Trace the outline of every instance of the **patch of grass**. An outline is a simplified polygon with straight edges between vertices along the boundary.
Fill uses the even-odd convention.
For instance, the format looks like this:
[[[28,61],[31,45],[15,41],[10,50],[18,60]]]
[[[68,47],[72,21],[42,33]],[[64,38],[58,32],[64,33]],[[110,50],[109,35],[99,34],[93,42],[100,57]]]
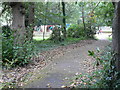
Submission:
[[[43,37],[33,37],[33,39],[39,41],[43,40]],[[50,37],[44,37],[45,40],[49,38]]]
[[[76,43],[80,41],[81,40],[85,40],[86,38],[85,37],[77,38],[70,38],[72,37],[68,38],[64,41],[59,44],[62,45],[67,45]]]
[[[46,39],[48,40],[41,41],[43,40],[40,41],[34,40],[34,43],[36,47],[36,51],[40,52],[49,50],[55,48],[57,45],[58,47],[58,45],[50,40]]]
[[[9,82],[4,82],[6,83],[1,83],[0,88],[1,90],[6,89],[7,90],[9,88],[16,88],[15,83]]]
[[[60,46],[63,46],[76,43],[80,41],[80,40],[84,40],[87,38],[84,37],[80,37],[82,38],[68,38],[62,42],[58,43],[54,43],[54,42],[48,39],[44,40],[45,41],[41,40],[38,40],[34,39],[34,43],[36,47],[36,50],[39,52],[45,51],[56,48]]]
[[[108,37],[108,40],[112,41],[112,37]]]

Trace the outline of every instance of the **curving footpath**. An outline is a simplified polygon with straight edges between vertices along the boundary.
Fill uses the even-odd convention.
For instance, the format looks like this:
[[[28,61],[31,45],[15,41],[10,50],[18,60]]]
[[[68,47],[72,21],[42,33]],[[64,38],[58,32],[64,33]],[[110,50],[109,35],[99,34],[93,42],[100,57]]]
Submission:
[[[52,63],[51,63],[47,66],[41,70],[40,70],[38,74],[39,78],[38,78],[32,82],[27,84],[27,85],[24,86],[24,88],[47,88],[51,87],[54,88],[61,88],[61,86],[66,85],[64,86],[69,85],[70,81],[73,77],[75,74],[80,73],[85,73],[90,72],[90,68],[89,68],[92,62],[93,62],[93,57],[92,59],[89,55],[88,57],[88,50],[91,50],[96,51],[96,48],[100,48],[100,50],[104,50],[105,46],[106,46],[110,44],[110,41],[106,40],[93,40],[88,43],[86,41],[86,44],[79,47],[73,48],[70,47],[66,49],[66,52],[62,55],[58,57],[52,58]]]

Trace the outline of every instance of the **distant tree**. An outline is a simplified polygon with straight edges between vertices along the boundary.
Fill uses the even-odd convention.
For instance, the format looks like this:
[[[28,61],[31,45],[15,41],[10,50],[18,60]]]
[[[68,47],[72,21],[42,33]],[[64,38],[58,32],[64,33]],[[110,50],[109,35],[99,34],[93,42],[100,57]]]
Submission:
[[[66,30],[66,20],[65,15],[66,17],[65,8],[65,2],[62,2],[62,6],[63,18],[63,30],[64,28],[63,33],[65,39],[66,37],[66,33],[67,35]]]
[[[82,17],[82,22],[84,27],[84,31],[86,31],[85,19],[85,15],[84,12],[85,14],[84,6],[85,8],[85,4],[86,3],[82,2],[80,4],[79,2],[80,9],[81,7]]]

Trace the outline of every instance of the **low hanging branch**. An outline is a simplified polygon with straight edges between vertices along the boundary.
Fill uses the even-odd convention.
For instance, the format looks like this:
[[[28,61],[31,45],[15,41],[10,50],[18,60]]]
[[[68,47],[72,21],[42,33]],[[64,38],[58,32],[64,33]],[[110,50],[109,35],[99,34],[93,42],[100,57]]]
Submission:
[[[99,1],[96,6],[92,9],[92,12],[95,10],[100,3]]]

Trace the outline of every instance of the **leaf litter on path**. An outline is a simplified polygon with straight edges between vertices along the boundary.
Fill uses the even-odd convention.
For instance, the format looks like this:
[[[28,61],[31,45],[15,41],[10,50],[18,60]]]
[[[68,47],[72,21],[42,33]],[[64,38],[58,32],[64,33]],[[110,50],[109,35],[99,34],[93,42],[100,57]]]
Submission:
[[[51,60],[54,58],[59,57],[63,55],[65,54],[63,53],[69,52],[70,49],[75,49],[75,48],[83,46],[87,44],[90,44],[96,40],[83,40],[79,42],[79,43],[67,45],[68,46],[61,46],[57,48],[47,51],[45,51],[41,53],[39,53],[37,57],[35,56],[31,59],[33,63],[30,63],[29,65],[22,67],[18,67],[11,70],[9,70],[3,69],[2,81],[0,78],[0,81],[3,83],[8,82],[6,83],[11,82],[9,83],[13,82],[17,84],[19,86],[24,86],[25,82],[24,81],[32,80],[36,77],[33,76],[37,73],[35,72],[41,69],[50,63],[51,61],[53,62],[55,62]]]

